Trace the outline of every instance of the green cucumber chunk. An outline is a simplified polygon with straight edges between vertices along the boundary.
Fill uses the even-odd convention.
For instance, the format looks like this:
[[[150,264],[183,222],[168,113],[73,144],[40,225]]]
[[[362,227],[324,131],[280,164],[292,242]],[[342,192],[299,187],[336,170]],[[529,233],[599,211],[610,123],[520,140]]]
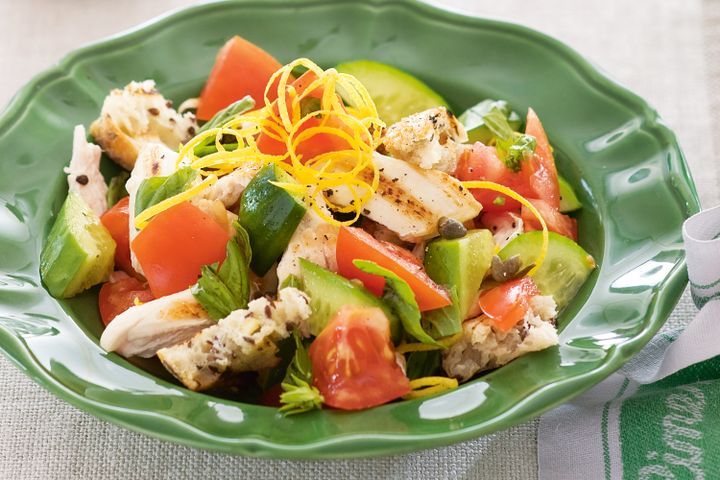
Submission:
[[[261,169],[250,182],[241,197],[238,218],[239,223],[248,232],[252,253],[251,268],[259,276],[265,275],[286,249],[291,237],[305,214],[306,208],[302,198],[270,183],[275,181],[287,183],[291,183],[295,180],[275,164],[269,164]]]
[[[308,321],[311,334],[318,335],[332,318],[343,306],[376,307],[382,309],[390,323],[391,336],[395,341],[399,340],[401,333],[400,320],[395,316],[387,305],[361,285],[345,278],[304,259],[300,259],[300,264],[302,279],[302,289],[310,298],[310,305],[312,313]]]
[[[68,298],[74,296],[92,286],[107,280],[113,269],[116,244],[108,231],[100,222],[97,216],[79,195],[70,191],[49,234],[40,256],[40,269],[41,277],[51,295],[57,298]]]
[[[430,242],[426,248],[424,264],[427,273],[433,281],[454,291],[456,298],[451,306],[425,313],[425,319],[433,325],[436,334],[440,336],[452,335],[460,331],[461,325],[472,305],[480,288],[481,283],[490,267],[495,245],[492,234],[488,229],[470,230],[464,237],[453,239],[437,239]]]
[[[566,213],[578,210],[583,207],[572,187],[562,176],[558,175],[560,202],[559,211],[562,213]]]
[[[459,121],[464,125],[468,135],[468,139],[469,143],[480,142],[487,144],[494,138],[493,134],[485,123],[484,118],[488,113],[494,109],[500,111],[507,120],[509,125],[513,131],[519,131],[522,124],[522,119],[518,113],[510,109],[506,101],[487,99],[469,108],[458,117]]]
[[[534,274],[533,279],[538,288],[543,295],[552,295],[559,309],[567,305],[587,279],[589,275],[596,266],[594,259],[581,247],[570,239],[553,232],[549,232],[549,244],[547,254],[539,270]],[[541,250],[542,244],[542,231],[534,231],[521,234],[506,245],[498,254],[503,261],[515,255],[519,255],[523,268],[535,262]]]
[[[448,106],[446,101],[437,93],[417,78],[394,67],[382,63],[366,60],[359,60],[339,64],[336,68],[339,72],[353,75],[366,87],[377,108],[379,116],[388,126],[400,120],[404,117],[438,106]]]

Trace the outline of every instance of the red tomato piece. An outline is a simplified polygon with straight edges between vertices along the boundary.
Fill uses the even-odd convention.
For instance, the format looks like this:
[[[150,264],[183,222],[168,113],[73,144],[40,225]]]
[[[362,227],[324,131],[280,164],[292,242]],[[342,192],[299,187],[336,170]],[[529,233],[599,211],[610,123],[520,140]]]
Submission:
[[[142,282],[135,278],[126,276],[115,281],[108,282],[103,285],[100,290],[98,300],[101,319],[106,326],[118,315],[135,305],[136,299],[144,303],[153,300],[154,297],[147,284]]]
[[[226,254],[226,246],[229,239],[229,233],[209,216],[188,202],[183,202],[158,214],[148,224],[135,238],[132,243],[132,248],[142,268],[153,293],[157,298],[184,290],[196,282],[201,272],[201,266],[223,261]]]
[[[530,307],[530,299],[534,296],[539,294],[539,291],[530,277],[524,277],[519,279],[508,281],[481,294],[479,301],[479,307],[486,316],[494,320],[495,327],[501,331],[506,332],[513,328],[518,322],[522,320]]]
[[[460,157],[455,175],[460,181],[477,180],[491,181],[507,186],[522,195],[528,194],[528,189],[526,183],[519,173],[515,173],[508,169],[498,157],[495,147],[485,145],[477,141],[470,150],[466,150]],[[473,196],[483,205],[483,212],[499,212],[519,210],[521,203],[496,191],[480,189],[472,189]]]
[[[538,198],[545,201],[556,210],[559,209],[559,200],[560,198],[557,171],[551,147],[543,127],[537,115],[531,107],[528,111],[526,122],[526,134],[533,136],[536,140],[536,148],[533,156],[528,163],[530,166],[530,185],[535,194],[529,196],[533,198]]]
[[[129,197],[125,197],[120,200],[110,209],[101,216],[100,221],[110,233],[117,246],[115,252],[115,267],[131,275],[137,275],[132,266],[130,255],[129,226],[129,214],[128,209],[129,201]]]
[[[327,405],[344,410],[358,410],[372,407],[389,402],[410,392],[409,380],[396,362],[394,350],[390,338],[389,321],[379,308],[361,308],[345,307],[337,313],[311,345],[309,350],[315,385],[322,394]]]
[[[560,213],[557,209],[553,208],[548,202],[542,200],[528,199],[538,211],[545,221],[549,230],[572,239],[573,241],[577,241],[577,223],[576,219]],[[542,227],[539,221],[527,207],[523,206],[521,213],[525,231],[541,230]]]
[[[246,95],[250,95],[255,101],[258,107],[263,105],[265,88],[271,77],[281,66],[279,62],[267,52],[250,42],[238,36],[233,36],[221,49],[200,96],[197,112],[198,120],[208,120],[219,111]]]
[[[338,266],[338,273],[348,279],[358,279],[362,281],[365,287],[377,296],[382,295],[385,284],[383,277],[363,272],[352,263],[354,259],[360,259],[372,261],[396,274],[408,283],[415,295],[416,300],[421,311],[425,311],[443,307],[451,304],[451,300],[447,292],[430,278],[423,269],[422,265],[412,253],[398,246],[381,242],[377,240],[362,229],[353,227],[341,227],[338,236],[336,255]]]

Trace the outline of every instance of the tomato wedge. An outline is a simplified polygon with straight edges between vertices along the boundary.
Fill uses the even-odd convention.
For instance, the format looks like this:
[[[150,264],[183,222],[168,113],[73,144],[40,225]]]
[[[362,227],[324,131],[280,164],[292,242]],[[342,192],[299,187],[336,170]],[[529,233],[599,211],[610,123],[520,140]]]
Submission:
[[[577,241],[577,220],[561,213],[547,202],[542,200],[528,199],[538,211],[545,221],[549,230],[572,239],[573,241]],[[521,217],[524,223],[524,231],[541,230],[541,225],[538,220],[527,207],[522,206]]]
[[[338,273],[348,279],[360,279],[366,288],[378,296],[382,295],[385,284],[385,279],[379,276],[366,273],[360,270],[352,263],[356,259],[370,260],[393,272],[407,282],[415,294],[416,300],[421,311],[425,311],[444,307],[451,304],[451,300],[447,292],[427,275],[419,261],[407,250],[395,245],[380,242],[362,229],[353,227],[341,227],[338,236],[336,255],[338,266]]]
[[[229,239],[229,233],[209,216],[188,202],[184,202],[166,210],[154,217],[132,242],[132,248],[144,272],[154,296],[157,298],[184,290],[196,282],[200,274],[202,266],[222,261],[226,254],[226,246]]]
[[[324,133],[319,133],[302,141],[295,150],[306,161],[323,153],[345,150],[350,148],[349,143],[336,135]],[[257,143],[258,149],[263,153],[275,155],[284,155],[287,151],[286,144],[264,133],[258,136]],[[288,89],[292,88],[299,94],[304,93],[309,86],[317,79],[317,75],[312,71],[308,71],[294,81]],[[301,101],[301,109],[304,101],[315,109],[319,108],[319,102],[323,94],[323,89],[317,87]],[[311,128],[321,126],[321,118],[317,117],[306,120],[300,127],[296,135]],[[289,113],[289,105],[292,99],[289,93],[285,93]],[[279,108],[276,103],[273,107],[275,114],[279,116]],[[336,127],[335,123],[330,119],[325,126]],[[310,102],[315,102],[315,105],[310,105]]]
[[[508,281],[481,294],[479,301],[479,306],[485,315],[495,321],[494,325],[498,330],[506,332],[512,329],[517,323],[523,319],[530,307],[530,299],[534,296],[540,293],[533,281],[530,277],[524,277],[519,279]]]
[[[476,142],[471,149],[463,151],[459,159],[455,175],[460,181],[481,180],[490,181],[504,185],[523,195],[523,186],[519,176],[507,168],[498,157],[494,147],[484,145],[480,142]],[[472,194],[483,207],[483,212],[499,212],[519,210],[521,204],[515,200],[500,193],[491,190],[473,189]]]
[[[382,310],[375,308],[364,308],[344,307],[337,313],[311,345],[309,349],[315,385],[322,394],[327,405],[344,410],[358,410],[372,407],[389,402],[410,392],[409,380],[396,362],[394,350],[390,338],[389,322]]]
[[[154,297],[147,284],[133,277],[125,277],[103,284],[100,290],[98,298],[99,307],[101,318],[104,324],[107,325],[118,315],[135,305],[136,299],[144,303],[153,300]]]
[[[200,96],[197,112],[198,120],[208,120],[219,111],[246,95],[250,95],[255,101],[257,106],[263,106],[265,88],[273,73],[282,67],[277,60],[261,48],[238,36],[234,36],[222,47],[218,54],[214,65]]]
[[[551,147],[544,129],[537,115],[532,108],[529,107],[526,122],[526,134],[531,135],[536,138],[536,148],[533,157],[527,162],[530,166],[530,172],[529,183],[535,194],[529,197],[541,199],[545,201],[552,207],[558,210],[560,199],[557,171]]]
[[[101,216],[100,221],[107,229],[116,243],[115,257],[115,267],[131,275],[136,274],[132,266],[130,254],[129,227],[129,197],[125,197],[120,200],[110,209]]]

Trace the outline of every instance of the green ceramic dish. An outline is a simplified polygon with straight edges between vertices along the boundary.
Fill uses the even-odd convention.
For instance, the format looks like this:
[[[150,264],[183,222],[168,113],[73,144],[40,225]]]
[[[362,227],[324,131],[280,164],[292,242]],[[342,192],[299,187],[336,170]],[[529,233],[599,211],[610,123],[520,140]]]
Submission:
[[[615,370],[646,343],[664,322],[687,284],[680,230],[682,220],[698,210],[697,194],[673,134],[643,100],[613,82],[567,46],[522,26],[491,20],[466,17],[412,1],[252,0],[206,4],[180,11],[116,37],[76,51],[32,81],[15,97],[0,121],[0,347],[27,374],[61,398],[101,418],[153,436],[201,448],[265,457],[320,458],[354,457],[405,452],[465,440],[525,421],[589,388]],[[390,63],[419,76],[445,97],[459,111],[485,97],[506,98],[517,111],[532,106],[539,113],[556,148],[560,170],[576,188],[585,207],[578,215],[581,241],[601,265],[560,318],[561,346],[522,358],[440,397],[391,404],[354,414],[327,410],[285,418],[271,408],[230,401],[191,392],[99,348],[100,328],[94,290],[71,301],[52,300],[39,283],[38,258],[44,239],[67,190],[61,167],[69,160],[73,124],[93,121],[108,90],[134,79],[155,78],[161,91],[176,101],[198,93],[219,46],[232,34],[241,34],[286,61],[304,55],[327,67],[350,59],[367,58]]]

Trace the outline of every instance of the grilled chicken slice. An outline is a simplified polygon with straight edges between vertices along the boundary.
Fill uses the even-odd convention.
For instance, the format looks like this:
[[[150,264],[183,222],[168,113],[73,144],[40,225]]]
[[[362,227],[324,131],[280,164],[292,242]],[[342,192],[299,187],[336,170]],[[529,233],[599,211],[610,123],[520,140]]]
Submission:
[[[146,80],[142,82],[132,82],[122,89],[113,89],[105,99],[100,116],[90,127],[90,132],[106,153],[111,158],[127,170],[132,170],[139,152],[148,143],[162,143],[173,150],[193,136],[198,127],[193,113],[180,114],[171,107],[172,103],[167,100],[157,91],[153,80]]]
[[[450,173],[454,173],[460,153],[465,148],[462,144],[468,140],[467,133],[462,125],[453,114],[444,107],[436,107],[406,117],[389,127],[384,135],[383,142],[386,151],[392,156],[414,164],[424,169],[435,169]]]
[[[508,332],[502,332],[495,329],[492,321],[483,315],[463,322],[463,337],[443,353],[443,367],[447,374],[462,381],[467,381],[479,372],[499,367],[527,353],[543,350],[558,343],[558,335],[553,322],[557,313],[555,302],[551,296],[536,296],[531,299],[531,307],[521,322]]]
[[[139,187],[143,180],[155,176],[168,176],[175,172],[176,168],[177,153],[158,143],[150,143],[142,148],[139,154],[130,176],[126,184],[126,189],[129,195],[129,231],[130,243],[134,239],[138,232],[135,226],[135,201]],[[131,259],[132,265],[136,272],[143,274],[142,269],[134,253],[131,248]]]
[[[102,334],[100,342],[101,346],[109,352],[115,351],[125,357],[139,356],[148,358],[154,356],[159,349],[176,344],[190,338],[199,331],[214,323],[206,312],[188,289],[177,293],[156,299],[140,305],[134,306],[117,316],[107,327]]]
[[[101,155],[102,151],[100,147],[87,141],[85,130],[81,124],[74,127],[72,155],[69,166],[63,169],[68,176],[69,191],[77,193],[99,217],[107,210],[107,195],[108,187],[99,169]]]
[[[217,200],[222,202],[228,208],[236,204],[239,200],[244,190],[263,165],[258,162],[246,162],[232,172],[220,178],[216,183],[209,187],[200,194],[201,197],[208,200]]]
[[[381,173],[379,185],[372,199],[364,206],[363,215],[395,232],[402,240],[414,243],[436,236],[438,232],[438,222],[441,217],[453,218],[463,223],[476,217],[482,208],[469,191],[455,178],[439,170],[426,170],[404,161],[376,153],[374,155],[374,160]],[[352,199],[347,189],[341,187],[333,191],[333,201],[340,204],[348,204]]]
[[[299,260],[303,258],[334,272],[337,272],[336,250],[339,228],[324,221],[313,210],[308,210],[295,231],[277,267],[277,274],[280,285],[291,274],[299,276],[301,274]]]
[[[270,300],[264,297],[251,301],[246,309],[234,311],[216,324],[206,328],[187,341],[158,351],[158,356],[167,369],[189,389],[197,391],[206,390],[215,386],[224,374],[232,374],[247,371],[255,371],[276,366],[280,359],[276,357],[277,341],[288,337],[294,328],[306,329],[305,321],[310,315],[309,298],[302,292],[292,287],[279,290],[277,300]]]

